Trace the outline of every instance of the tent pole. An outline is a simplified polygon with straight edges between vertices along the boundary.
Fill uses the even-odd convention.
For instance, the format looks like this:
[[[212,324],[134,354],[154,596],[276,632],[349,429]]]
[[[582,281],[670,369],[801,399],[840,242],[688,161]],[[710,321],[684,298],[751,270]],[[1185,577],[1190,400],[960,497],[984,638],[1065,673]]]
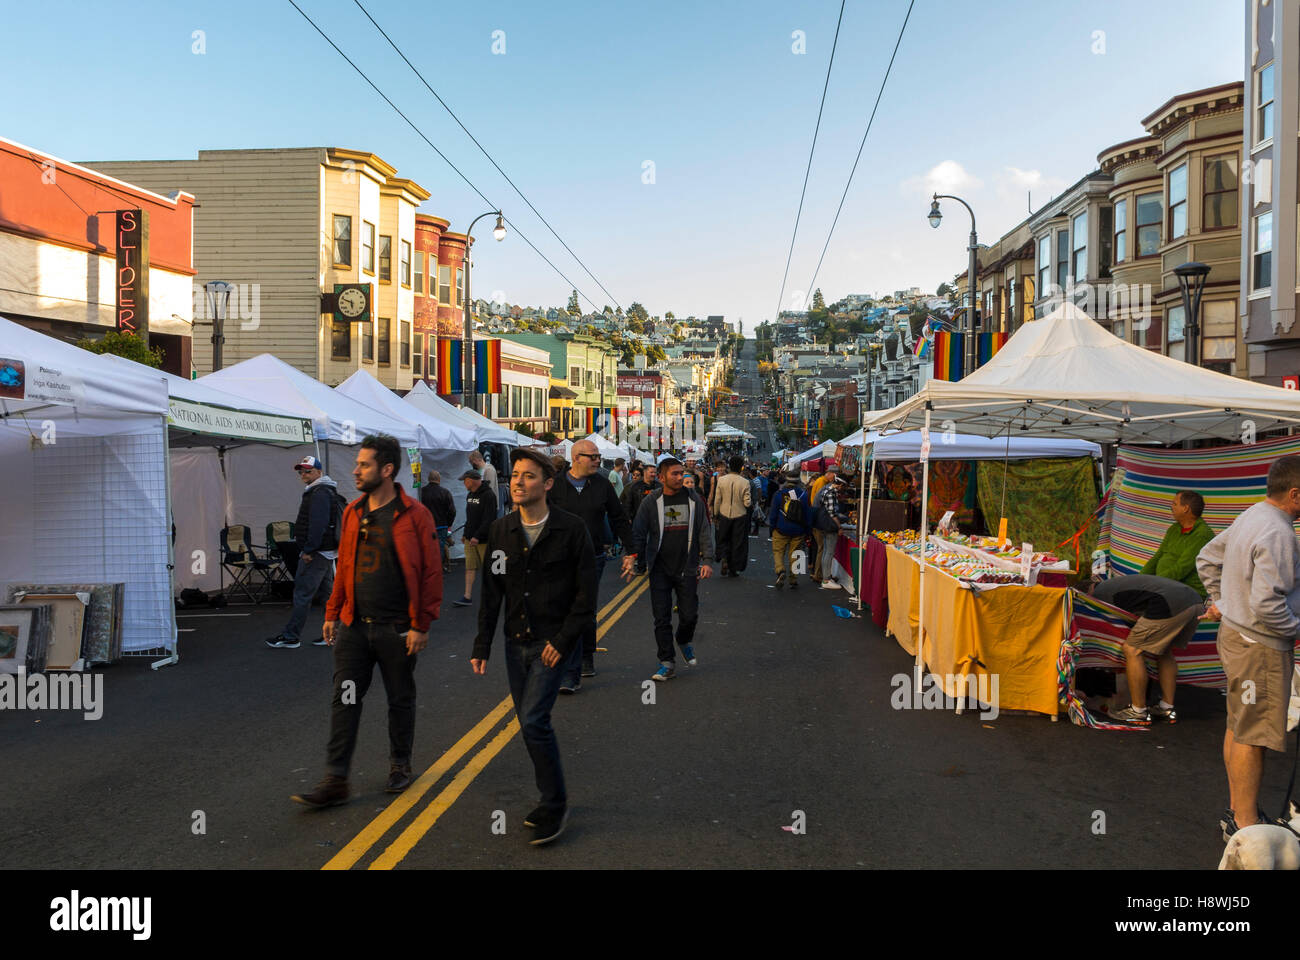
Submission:
[[[928,495],[929,455],[928,444],[931,421],[931,403],[927,401],[925,411],[925,426],[923,436],[922,462],[923,480],[921,507],[920,566],[918,601],[918,629],[916,638],[915,691],[920,691],[923,671],[923,640],[925,617],[926,544],[928,540]]]
[[[863,442],[859,459],[860,483],[859,518],[859,551],[857,584],[858,608],[860,612],[863,604],[864,580],[864,558],[870,536],[869,521],[870,508],[872,500],[873,485],[869,477],[874,478],[875,444],[872,444],[870,467],[870,475],[864,462],[866,447],[864,430]],[[865,488],[865,501],[863,495],[863,488]]]
[[[165,525],[168,547],[168,576],[169,590],[168,605],[172,642],[170,656],[151,663],[151,669],[156,670],[162,667],[179,662],[178,637],[175,608],[175,553],[171,535],[172,515],[172,487],[170,463],[170,450],[169,427],[166,416],[162,416],[165,475],[165,506],[166,510]]]

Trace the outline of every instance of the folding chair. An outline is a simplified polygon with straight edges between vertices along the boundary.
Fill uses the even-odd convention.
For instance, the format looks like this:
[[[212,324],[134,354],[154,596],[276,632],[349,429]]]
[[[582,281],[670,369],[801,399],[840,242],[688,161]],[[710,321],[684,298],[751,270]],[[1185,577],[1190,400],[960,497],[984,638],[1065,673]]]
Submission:
[[[229,600],[237,592],[243,594],[249,602],[256,604],[261,602],[270,588],[270,573],[272,566],[269,560],[256,556],[256,545],[251,542],[250,529],[247,525],[230,525],[222,529],[220,545],[222,573],[222,592]],[[228,573],[233,582],[227,587],[224,580]]]
[[[291,582],[296,574],[298,550],[295,540],[295,524],[290,521],[274,521],[266,525],[266,559],[274,565],[269,575],[272,583]]]

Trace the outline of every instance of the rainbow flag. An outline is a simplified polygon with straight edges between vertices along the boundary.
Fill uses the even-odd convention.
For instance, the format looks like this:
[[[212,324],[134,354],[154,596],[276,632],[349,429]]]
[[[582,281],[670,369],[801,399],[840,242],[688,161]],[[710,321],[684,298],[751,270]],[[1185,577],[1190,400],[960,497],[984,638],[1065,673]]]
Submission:
[[[1005,344],[1010,336],[1006,332],[983,332],[978,335],[977,346],[977,365],[981,366],[987,363]]]
[[[933,378],[938,380],[953,381],[961,380],[963,373],[963,355],[964,334],[954,332],[940,331],[935,334],[933,354],[934,362]]]
[[[914,348],[914,355],[919,359],[926,359],[929,357],[934,333],[934,328],[932,325],[933,317],[927,316],[926,320],[920,332],[920,336],[915,343]]]
[[[501,378],[501,341],[496,339],[476,341],[475,346],[474,368],[475,392],[481,394],[500,393],[502,389]]]
[[[442,395],[458,394],[463,392],[463,342],[455,338],[440,338],[437,341],[436,373],[437,381],[437,392]]]

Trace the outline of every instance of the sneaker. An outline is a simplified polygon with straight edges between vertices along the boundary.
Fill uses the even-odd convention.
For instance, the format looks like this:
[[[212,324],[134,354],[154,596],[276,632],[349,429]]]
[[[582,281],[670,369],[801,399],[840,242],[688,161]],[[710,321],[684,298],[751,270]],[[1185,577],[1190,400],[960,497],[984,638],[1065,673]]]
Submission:
[[[690,666],[697,666],[697,660],[693,648],[693,644],[687,644],[681,648],[685,663]]]
[[[466,607],[472,605],[472,600],[467,597],[463,597],[452,602],[455,607]]]
[[[1110,710],[1107,714],[1111,719],[1121,722],[1139,726],[1149,726],[1151,722],[1151,714],[1146,708],[1139,709],[1131,705],[1120,710]]]
[[[1158,703],[1149,707],[1149,711],[1153,719],[1162,719],[1171,724],[1177,723],[1177,714],[1174,707],[1164,708]]]
[[[785,572],[779,572],[776,578],[774,585],[777,589],[782,589],[785,584]]]
[[[820,589],[831,590],[839,590],[843,589],[842,586],[835,581],[829,579],[820,583]]]
[[[323,637],[311,641],[311,645],[319,647],[327,646],[329,645]]]
[[[1241,828],[1236,824],[1234,811],[1230,809],[1225,809],[1223,818],[1219,822],[1222,832],[1223,841],[1226,843],[1232,835],[1236,833]],[[1266,824],[1270,822],[1262,809],[1257,809],[1257,822],[1260,824]]]
[[[530,828],[535,828],[538,824],[546,816],[546,811],[544,807],[538,806],[527,815],[523,821],[523,825]]]
[[[558,838],[562,833],[567,822],[568,812],[567,806],[561,813],[547,815],[540,817],[533,828],[534,836],[530,843],[532,845],[544,845]]]
[[[581,684],[581,680],[576,678],[571,681],[564,681],[559,688],[559,694],[571,695],[574,694],[580,690]]]
[[[275,648],[282,648],[295,649],[300,647],[300,641],[295,639],[290,639],[283,636],[276,636],[265,641],[268,647]]]
[[[661,662],[659,670],[652,676],[652,680],[660,682],[670,680],[676,676],[674,663]]]
[[[389,793],[400,793],[410,786],[414,779],[411,768],[409,764],[393,764],[384,790]]]
[[[594,657],[589,659],[583,658],[581,666],[581,677],[593,677],[597,674],[594,668]]]
[[[290,799],[313,808],[322,808],[347,803],[349,796],[349,785],[346,778],[334,775],[327,775],[311,793],[297,794]]]
[[[798,588],[798,577],[794,575],[790,575],[788,579],[788,583],[789,587],[793,590]]]

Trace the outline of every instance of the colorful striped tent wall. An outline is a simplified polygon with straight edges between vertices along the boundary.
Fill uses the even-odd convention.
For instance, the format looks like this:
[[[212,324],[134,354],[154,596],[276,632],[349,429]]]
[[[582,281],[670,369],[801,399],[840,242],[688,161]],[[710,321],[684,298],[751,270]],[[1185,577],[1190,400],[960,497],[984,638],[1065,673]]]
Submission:
[[[988,362],[1005,344],[1009,337],[1009,333],[993,331],[980,333],[977,342],[977,364],[981,366]]]
[[[437,392],[442,395],[458,394],[463,392],[463,343],[460,339],[439,337],[437,341],[436,374],[437,384]]]
[[[475,381],[475,392],[479,394],[493,394],[502,392],[501,375],[501,341],[496,339],[475,341],[474,373]]]
[[[933,350],[934,362],[933,375],[936,380],[957,381],[963,377],[963,353],[964,334],[945,331],[938,331],[935,335]]]

